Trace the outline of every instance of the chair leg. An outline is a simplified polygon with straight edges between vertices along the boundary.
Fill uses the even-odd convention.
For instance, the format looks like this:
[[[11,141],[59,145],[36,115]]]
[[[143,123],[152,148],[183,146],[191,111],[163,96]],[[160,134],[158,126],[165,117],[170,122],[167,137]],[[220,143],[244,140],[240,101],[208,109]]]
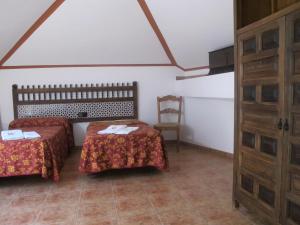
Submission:
[[[240,203],[236,200],[234,200],[234,206],[237,210],[240,206]]]
[[[181,151],[180,150],[180,131],[181,130],[177,129],[177,147],[176,145],[177,149],[177,152]]]

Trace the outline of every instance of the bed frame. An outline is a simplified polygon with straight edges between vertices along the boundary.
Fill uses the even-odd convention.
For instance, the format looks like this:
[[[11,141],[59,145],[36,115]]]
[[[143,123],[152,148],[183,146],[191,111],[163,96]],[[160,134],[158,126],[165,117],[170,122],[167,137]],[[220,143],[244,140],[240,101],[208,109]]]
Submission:
[[[19,89],[17,85],[12,86],[14,114],[15,119],[21,118],[44,117],[65,117],[69,119],[73,122],[84,122],[102,120],[136,119],[138,119],[138,101],[137,82],[133,82],[132,84],[128,83],[105,84],[77,85],[64,85],[22,86]]]

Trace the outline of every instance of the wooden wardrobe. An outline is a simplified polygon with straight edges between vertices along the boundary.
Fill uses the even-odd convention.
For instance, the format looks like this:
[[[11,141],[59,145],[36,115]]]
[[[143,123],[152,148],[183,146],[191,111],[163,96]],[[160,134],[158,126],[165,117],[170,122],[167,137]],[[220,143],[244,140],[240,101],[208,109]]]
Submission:
[[[241,204],[271,224],[300,225],[300,2],[295,4],[244,27],[237,27],[235,51],[236,55],[236,115],[235,138],[234,181],[234,200],[237,208]]]

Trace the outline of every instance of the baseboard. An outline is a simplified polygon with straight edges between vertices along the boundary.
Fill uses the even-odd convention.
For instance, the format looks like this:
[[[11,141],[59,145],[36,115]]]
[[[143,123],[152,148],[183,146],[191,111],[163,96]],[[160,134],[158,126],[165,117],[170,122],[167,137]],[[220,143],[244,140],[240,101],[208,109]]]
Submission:
[[[182,146],[183,145],[190,146],[194,148],[196,148],[203,151],[208,151],[223,157],[227,158],[232,159],[234,158],[233,153],[230,153],[215,149],[207,147],[202,146],[197,144],[189,143],[190,142],[181,141]]]
[[[164,143],[167,144],[176,144],[178,142],[175,140],[164,140]]]

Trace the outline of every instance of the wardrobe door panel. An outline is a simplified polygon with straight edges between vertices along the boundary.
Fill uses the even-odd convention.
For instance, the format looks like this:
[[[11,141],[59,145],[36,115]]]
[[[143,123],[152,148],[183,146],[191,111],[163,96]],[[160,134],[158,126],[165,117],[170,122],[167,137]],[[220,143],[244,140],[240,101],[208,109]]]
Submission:
[[[293,35],[294,41],[295,43],[300,42],[300,19],[296,19],[296,21],[295,19],[293,24],[294,28],[294,32]]]
[[[248,192],[248,193],[253,194],[254,192],[254,182],[253,178],[249,177],[251,176],[243,175],[242,173],[241,178],[241,188]]]
[[[265,50],[277,48],[279,47],[279,30],[277,29],[273,29],[275,30],[269,30],[263,33],[262,34],[262,50]]]
[[[255,134],[248,132],[243,132],[242,137],[242,145],[249,148],[255,149]]]
[[[293,86],[293,104],[296,105],[300,105],[300,83],[294,83]],[[299,64],[300,66],[300,63]]]
[[[300,51],[295,51],[291,54],[293,54],[293,60],[294,62],[293,67],[294,65],[293,70],[294,70],[293,73],[296,74],[300,74]]]
[[[284,161],[283,168],[285,180],[283,182],[283,190],[284,196],[282,196],[283,211],[282,212],[283,224],[296,224],[300,225],[300,10],[288,16],[286,22],[287,31],[286,46],[287,63],[286,84],[285,83],[286,91],[286,113],[285,140],[283,160]]]
[[[257,46],[256,45],[256,38],[255,36],[253,37],[243,41],[243,53],[244,55],[248,55],[251,54],[256,53]]]
[[[245,85],[243,89],[243,99],[244,101],[255,102],[256,100],[256,86],[254,85]],[[299,97],[299,102],[300,100],[300,95]]]
[[[288,224],[298,224],[296,225],[300,224],[300,205],[297,204],[291,201],[288,202],[287,213],[287,221],[291,221],[293,222]]]
[[[292,174],[291,175],[291,187],[290,185],[291,192],[295,193],[293,194],[298,194],[299,196],[300,192],[300,175]]]
[[[275,55],[270,57],[261,59],[254,60],[244,63],[243,68],[244,74],[243,78],[245,81],[250,80],[265,78],[275,78],[279,75],[277,74],[278,68],[278,57],[279,56]]]
[[[277,149],[278,144],[276,139],[268,137],[262,136],[261,137],[261,142],[260,147],[261,152],[262,152],[275,157],[277,156]]]
[[[297,166],[300,166],[300,145],[298,144],[292,144],[290,150],[291,151],[290,156],[290,163]]]
[[[238,47],[240,60],[237,66],[239,73],[238,80],[239,86],[238,119],[239,123],[238,128],[238,152],[236,157],[237,169],[237,183],[235,199],[274,224],[279,222],[280,205],[281,171],[281,166],[283,131],[283,122],[282,124],[284,87],[283,83],[284,75],[284,59],[282,53],[284,46],[284,36],[285,22],[283,18],[279,20],[271,23],[251,31],[246,32],[238,37]]]
[[[278,102],[279,94],[279,88],[277,84],[273,85],[263,85],[262,88],[262,96],[261,98],[262,102]]]
[[[259,185],[259,191],[258,195],[259,199],[265,203],[266,204],[272,207],[274,207],[275,201],[275,192],[262,185]]]

